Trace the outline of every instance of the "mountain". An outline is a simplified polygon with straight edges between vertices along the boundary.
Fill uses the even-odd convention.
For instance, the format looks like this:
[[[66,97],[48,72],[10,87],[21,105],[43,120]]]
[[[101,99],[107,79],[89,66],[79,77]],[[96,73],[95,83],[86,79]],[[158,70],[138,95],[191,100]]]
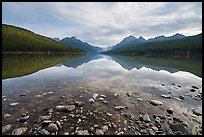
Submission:
[[[59,42],[62,43],[66,45],[70,45],[74,48],[78,48],[85,51],[89,53],[97,53],[102,51],[103,49],[99,47],[93,46],[87,43],[88,42],[83,42],[80,40],[74,37],[67,37],[63,39]]]
[[[176,34],[168,37],[164,36],[165,35],[157,36],[158,37],[148,39],[147,41],[154,41],[167,40],[177,39],[181,38],[185,38],[185,36],[181,34],[177,33]]]
[[[77,52],[83,52],[83,51],[79,49],[73,48],[70,46],[66,46],[62,44],[57,42],[50,38],[36,34],[31,31],[27,30],[26,29],[10,25],[2,24],[2,51],[5,52],[49,52],[47,51],[54,52]]]
[[[114,46],[113,45],[111,49],[115,49],[120,48],[124,46],[129,44],[138,43],[145,42],[145,39],[144,38],[140,36],[138,39],[131,35],[125,38],[119,43]]]
[[[58,38],[52,38],[54,41],[59,42],[61,40]]]
[[[131,35],[125,38],[119,43],[115,45],[111,46],[112,47],[108,49],[110,50],[110,49],[114,50],[125,46],[131,44],[136,44],[146,42],[154,41],[169,40],[182,38],[186,37],[184,35],[177,33],[176,34],[171,36],[167,37],[163,35],[155,37],[156,38],[151,38],[147,40],[145,40],[141,35],[138,39]]]
[[[164,52],[173,53],[177,52],[179,54],[187,53],[188,55],[191,51],[192,52],[196,54],[202,55],[202,33],[194,36],[183,37],[182,35],[178,34],[176,34],[170,37],[168,37],[168,40],[160,40],[148,41],[140,43],[131,43],[124,46],[116,49],[112,48],[108,53],[138,53],[157,52]],[[163,37],[162,35],[161,37],[157,37],[157,39],[162,39]],[[180,37],[182,38],[179,38]],[[185,52],[182,52],[183,51]]]

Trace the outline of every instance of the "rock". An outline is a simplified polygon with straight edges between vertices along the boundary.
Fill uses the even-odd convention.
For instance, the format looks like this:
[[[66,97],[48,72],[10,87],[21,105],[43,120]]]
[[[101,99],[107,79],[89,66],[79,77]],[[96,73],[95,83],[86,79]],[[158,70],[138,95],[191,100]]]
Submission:
[[[88,101],[88,102],[93,103],[95,102],[93,98],[90,98]]]
[[[164,104],[160,101],[156,100],[151,100],[150,103],[151,104],[156,106]]]
[[[156,123],[160,123],[161,121],[160,117],[156,117],[155,120]]]
[[[95,94],[93,94],[92,98],[95,100],[98,95],[96,92]]]
[[[84,104],[84,102],[79,101],[75,101],[75,106],[80,107],[82,107]]]
[[[24,116],[26,117],[21,117],[19,120],[19,122],[24,122],[28,120],[29,118],[29,116]]]
[[[146,122],[151,122],[151,121],[148,114],[147,113],[141,118]]]
[[[158,128],[155,126],[150,127],[155,131],[158,131]]]
[[[103,101],[105,99],[101,97],[97,100]]]
[[[69,135],[69,132],[64,132],[63,136],[64,135]]]
[[[99,97],[106,98],[106,95],[102,95]]]
[[[190,125],[186,122],[182,122],[183,125],[188,127]]]
[[[164,86],[164,84],[161,85]]]
[[[107,112],[106,115],[108,116],[112,116],[113,114]]]
[[[15,106],[19,104],[20,103],[12,103],[9,105],[14,106]]]
[[[115,106],[115,110],[123,110],[125,107],[126,106]]]
[[[51,107],[49,110],[48,108],[48,113],[53,113],[54,111]]]
[[[89,130],[78,130],[77,133],[77,135],[90,135],[88,131]]]
[[[105,100],[103,100],[104,105],[105,104],[110,104]]]
[[[198,127],[194,125],[191,132],[193,136],[194,135],[198,135]]]
[[[75,109],[75,105],[71,105],[63,106],[60,105],[56,106],[56,111],[61,112],[70,112],[74,110]]]
[[[40,116],[38,117],[42,120],[47,120],[51,119],[51,115],[47,115],[45,116]]]
[[[141,134],[146,135],[148,134],[147,130],[145,129],[141,129],[140,132]]]
[[[45,120],[41,123],[44,124],[48,124],[53,122],[50,120]]]
[[[126,93],[126,94],[129,98],[131,95],[130,93]]]
[[[197,90],[193,89],[190,89],[191,92],[195,92]]]
[[[22,135],[27,131],[27,127],[21,127],[19,128],[18,128],[12,131],[12,135]]]
[[[61,130],[62,126],[60,122],[61,121],[56,121],[56,123]]]
[[[169,123],[170,127],[171,128],[173,132],[178,131],[180,131],[185,134],[186,132],[187,134],[187,132],[183,124],[181,123],[175,123],[173,124]]]
[[[95,123],[94,128],[97,128],[99,126],[96,124]]]
[[[195,86],[190,86],[195,89],[199,89],[199,88]]]
[[[117,133],[115,134],[117,135],[123,135],[124,133],[125,132],[121,131]]]
[[[196,109],[192,109],[192,111],[195,115],[200,116],[202,115],[202,112],[201,112]]]
[[[4,114],[3,118],[4,116],[4,119],[11,116],[10,114]]]
[[[127,124],[127,120],[124,120],[123,122],[126,126]]]
[[[169,95],[166,95],[162,94],[161,97],[171,99],[171,95],[167,94]]]
[[[138,101],[142,101],[142,99],[141,98],[137,98]]]
[[[169,107],[171,108],[169,108],[166,110],[169,114],[173,114],[174,111],[173,108]]]
[[[154,130],[150,129],[149,130],[149,134],[151,135],[155,135],[155,134]]]
[[[118,94],[114,94],[114,96],[116,99],[119,95]]]
[[[94,133],[95,132],[95,128],[94,127],[90,127],[89,129],[89,133]]]
[[[2,127],[2,134],[6,133],[7,132],[11,129],[12,125],[8,124],[8,125]]]
[[[179,99],[184,99],[185,98],[182,94],[181,96],[180,94]]]
[[[27,93],[23,93],[19,96],[25,96],[26,94]]]
[[[49,131],[46,130],[46,129],[42,129],[38,132],[42,135],[50,135]]]
[[[56,124],[52,123],[50,123],[47,128],[47,130],[51,132],[56,131],[58,131],[59,130]]]
[[[95,133],[97,135],[104,135],[104,133],[101,129],[97,129]]]
[[[105,124],[102,128],[102,131],[105,132],[108,130],[108,126],[106,125]]]

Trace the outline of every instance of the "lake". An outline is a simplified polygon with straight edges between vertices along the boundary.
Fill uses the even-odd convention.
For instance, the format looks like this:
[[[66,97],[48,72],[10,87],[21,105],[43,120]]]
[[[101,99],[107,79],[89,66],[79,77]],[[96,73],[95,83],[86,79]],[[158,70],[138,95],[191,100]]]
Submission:
[[[155,57],[136,56],[134,57],[118,55],[111,56],[100,54],[90,54],[82,56],[58,55],[3,55],[2,62],[2,126],[4,129],[3,134],[16,134],[23,132],[26,134],[84,134],[129,134],[133,135],[146,134],[202,134],[202,61],[190,59],[179,59]],[[159,101],[163,104],[151,104],[151,100]],[[59,110],[60,106],[66,106],[66,110]],[[178,127],[182,129],[176,131],[178,124],[186,122]],[[172,114],[168,109],[173,109]],[[24,127],[20,129],[17,128]]]

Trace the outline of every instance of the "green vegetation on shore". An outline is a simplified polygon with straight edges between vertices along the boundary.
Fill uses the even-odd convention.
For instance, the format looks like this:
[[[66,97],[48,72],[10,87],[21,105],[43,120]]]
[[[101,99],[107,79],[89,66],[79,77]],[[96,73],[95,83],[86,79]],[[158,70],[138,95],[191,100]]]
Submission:
[[[107,53],[119,53],[136,52],[140,53],[153,52],[162,52],[179,51],[191,51],[199,53],[203,54],[202,53],[202,33],[194,36],[191,36],[179,39],[169,40],[153,41],[140,43],[134,44],[125,45],[125,46],[108,51]]]
[[[2,59],[2,79],[17,77],[26,75],[31,74],[40,70],[43,69],[53,66],[61,62],[66,60],[66,61],[71,59],[73,56],[62,54],[48,55],[40,54],[36,56],[30,55],[31,54],[26,55],[22,54],[24,55],[11,54],[9,55],[3,54]]]
[[[2,52],[64,52],[73,53],[84,52],[84,51],[79,49],[70,47],[63,44],[55,41],[50,38],[36,34],[28,30],[10,25],[2,24]]]

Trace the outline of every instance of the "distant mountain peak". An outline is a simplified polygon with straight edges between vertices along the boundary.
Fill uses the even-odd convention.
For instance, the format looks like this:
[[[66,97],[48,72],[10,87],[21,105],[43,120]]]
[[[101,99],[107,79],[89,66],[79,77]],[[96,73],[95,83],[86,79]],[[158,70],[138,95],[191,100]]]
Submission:
[[[142,40],[146,40],[141,36],[137,39]]]

